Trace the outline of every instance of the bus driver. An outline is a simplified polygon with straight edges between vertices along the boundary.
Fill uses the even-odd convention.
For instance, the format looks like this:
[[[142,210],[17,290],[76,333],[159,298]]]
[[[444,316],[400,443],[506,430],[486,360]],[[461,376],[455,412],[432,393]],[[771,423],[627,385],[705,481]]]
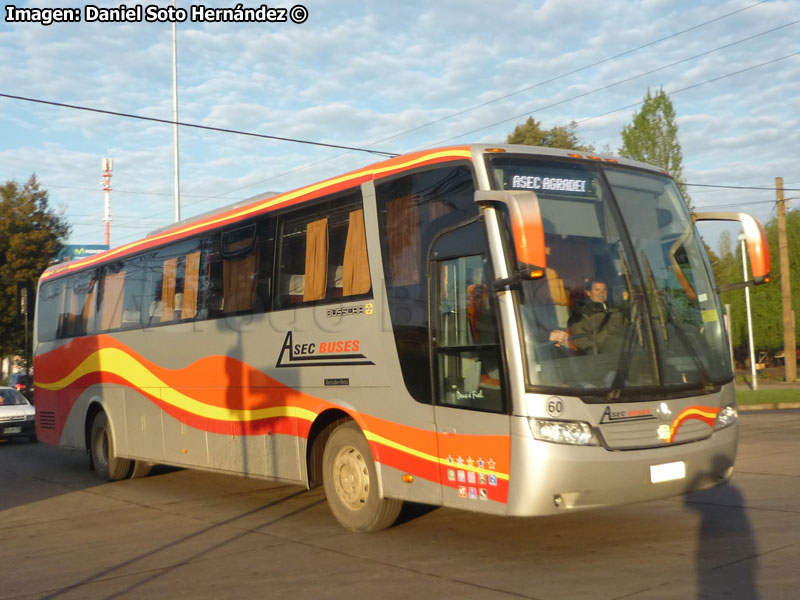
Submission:
[[[586,292],[588,299],[584,305],[577,320],[571,327],[571,340],[575,347],[581,352],[595,354],[608,352],[619,343],[624,325],[624,316],[618,309],[607,304],[608,291],[606,283],[598,279],[594,279],[589,282]]]

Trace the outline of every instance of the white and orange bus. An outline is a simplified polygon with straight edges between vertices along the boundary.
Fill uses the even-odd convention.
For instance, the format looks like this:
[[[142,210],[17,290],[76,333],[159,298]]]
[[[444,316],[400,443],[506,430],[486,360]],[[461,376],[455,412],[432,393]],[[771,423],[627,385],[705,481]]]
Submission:
[[[770,265],[764,230],[754,218],[738,213],[691,214],[674,181],[664,171],[639,163],[546,148],[471,145],[433,150],[398,157],[288,193],[260,198],[175,224],[103,254],[53,266],[42,275],[38,290],[35,341],[37,435],[44,442],[87,451],[96,474],[111,480],[145,475],[154,463],[219,471],[324,488],[333,514],[347,528],[369,532],[393,524],[405,500],[503,515],[544,515],[665,497],[718,485],[731,478],[737,446],[737,410],[726,334],[713,277],[694,222],[703,219],[740,220],[748,240],[754,283],[768,280]]]

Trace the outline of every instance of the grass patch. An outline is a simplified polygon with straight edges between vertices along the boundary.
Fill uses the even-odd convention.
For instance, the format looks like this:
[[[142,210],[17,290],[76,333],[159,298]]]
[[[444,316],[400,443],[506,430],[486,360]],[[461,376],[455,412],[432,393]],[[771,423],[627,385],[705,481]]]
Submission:
[[[800,389],[771,389],[767,390],[737,390],[736,395],[737,401],[740,405],[749,404],[784,403],[796,403],[800,402]]]

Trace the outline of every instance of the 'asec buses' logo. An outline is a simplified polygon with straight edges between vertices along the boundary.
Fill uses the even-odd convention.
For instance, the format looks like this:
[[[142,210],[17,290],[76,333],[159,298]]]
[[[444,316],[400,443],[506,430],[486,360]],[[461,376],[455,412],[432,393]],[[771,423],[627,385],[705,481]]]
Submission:
[[[291,331],[287,333],[275,367],[297,367],[328,366],[335,365],[342,366],[373,365],[374,363],[358,352],[360,348],[360,340],[356,339],[300,343],[294,344],[293,335]]]

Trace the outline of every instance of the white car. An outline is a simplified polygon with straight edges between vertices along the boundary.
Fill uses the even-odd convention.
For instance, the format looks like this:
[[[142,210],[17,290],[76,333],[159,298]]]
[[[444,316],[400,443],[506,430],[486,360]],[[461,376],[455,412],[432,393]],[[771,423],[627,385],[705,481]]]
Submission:
[[[35,422],[35,408],[22,394],[12,387],[0,387],[0,440],[15,437],[26,437],[32,441],[36,441]]]

